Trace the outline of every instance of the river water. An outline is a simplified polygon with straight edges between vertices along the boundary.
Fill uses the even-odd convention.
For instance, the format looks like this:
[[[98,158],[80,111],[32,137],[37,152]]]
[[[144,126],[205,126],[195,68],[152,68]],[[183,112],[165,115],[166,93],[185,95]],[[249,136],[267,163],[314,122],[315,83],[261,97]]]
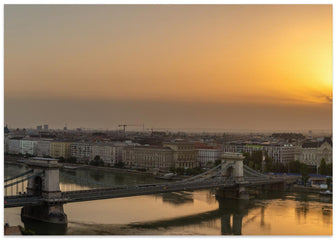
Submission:
[[[64,204],[64,210],[68,217],[68,226],[65,232],[57,229],[54,225],[37,223],[32,222],[29,224],[37,234],[97,235],[332,235],[332,205],[331,198],[320,198],[319,194],[311,193],[281,192],[255,192],[250,200],[216,199],[213,190],[202,190],[201,191],[170,193],[83,202]],[[85,178],[97,182],[119,185],[130,185],[157,182],[152,176],[148,176],[125,173],[114,173],[106,171],[90,169],[77,169],[73,170],[61,170],[61,190],[86,189],[90,187],[74,179],[78,178]],[[20,214],[21,208],[5,208],[4,213],[4,221],[12,226],[22,225]],[[27,170],[24,165],[5,163],[5,177],[14,176]]]

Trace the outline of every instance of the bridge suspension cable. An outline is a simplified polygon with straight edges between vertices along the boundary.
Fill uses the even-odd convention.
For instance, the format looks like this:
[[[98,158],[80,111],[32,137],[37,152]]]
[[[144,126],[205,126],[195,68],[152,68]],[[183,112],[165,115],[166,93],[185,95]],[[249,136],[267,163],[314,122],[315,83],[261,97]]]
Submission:
[[[39,176],[43,174],[43,172],[39,172],[37,173],[32,175],[25,178],[9,184],[5,185],[4,188],[6,188],[16,185],[20,183],[28,180],[34,177]]]
[[[181,182],[192,181],[196,179],[198,179],[207,174],[216,170],[220,168],[222,164],[221,164],[217,165],[217,166],[206,171],[193,177],[188,178],[180,181]]]
[[[263,177],[267,178],[270,177],[266,175],[258,172],[255,170],[249,167],[244,165],[244,167],[243,165],[244,171],[248,172],[250,175]]]
[[[4,180],[4,182],[7,182],[23,176],[24,176],[33,172],[33,170],[30,170],[28,171],[12,177],[10,177]]]
[[[221,164],[221,169],[217,169],[220,171],[216,172],[215,172],[211,174],[207,175],[202,178],[199,179],[202,181],[215,177],[221,177],[221,171],[223,171],[234,165],[230,163],[228,164],[223,165],[223,168]]]
[[[28,173],[29,172],[32,173],[29,170],[28,172],[21,174],[14,177],[12,177],[6,181],[7,183],[8,184],[4,185],[4,195],[5,197],[10,196],[17,196],[22,194],[26,194],[27,181],[32,178],[38,176],[42,175],[45,172],[39,172],[29,176],[25,177]]]

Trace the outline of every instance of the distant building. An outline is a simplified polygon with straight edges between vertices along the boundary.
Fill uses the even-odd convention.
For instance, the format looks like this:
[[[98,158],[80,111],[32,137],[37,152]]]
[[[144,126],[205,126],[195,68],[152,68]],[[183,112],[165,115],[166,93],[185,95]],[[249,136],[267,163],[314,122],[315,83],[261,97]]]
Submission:
[[[36,141],[29,139],[21,139],[20,142],[20,153],[25,154],[35,155],[35,152],[34,152]]]
[[[173,150],[174,164],[176,168],[194,168],[199,166],[198,159],[198,151],[194,148],[194,143],[179,141],[181,142],[175,142],[165,143],[164,142],[163,147],[168,147],[172,149]]]
[[[215,161],[221,158],[221,154],[223,153],[222,149],[209,148],[205,149],[204,148],[202,149],[198,149],[198,161],[201,167],[206,167],[208,163],[215,163]]]
[[[35,128],[39,131],[42,131],[42,125],[39,125]]]
[[[167,147],[163,147],[143,146],[136,147],[130,146],[132,147],[125,147],[123,150],[123,161],[126,166],[131,167],[137,168],[154,169],[152,168],[160,169],[164,169],[168,170],[169,168],[174,166],[173,150]]]
[[[277,144],[279,145],[274,145],[264,146],[264,151],[267,153],[268,157],[272,158],[274,162],[278,162],[280,163],[287,164],[292,161],[294,161],[295,150],[296,148],[295,146],[288,144],[280,144],[282,145]]]
[[[230,143],[223,146],[224,152],[237,152],[244,153],[244,152],[252,154],[255,151],[264,151],[273,161],[274,162],[286,164],[292,161],[294,161],[295,151],[295,146],[294,146],[290,144],[275,144],[271,143],[261,144],[254,144],[234,143]]]
[[[226,143],[225,145],[224,143],[223,150],[225,152],[235,152],[242,153],[246,151],[248,151],[244,148],[245,144],[241,143]]]
[[[326,137],[323,141],[312,142],[310,141],[303,143],[301,146],[297,147],[295,154],[295,160],[299,161],[308,165],[318,167],[320,164],[322,159],[324,159],[327,164],[333,163],[332,162],[332,140],[330,137]]]
[[[78,163],[79,162],[87,162],[91,160],[92,147],[92,143],[88,142],[75,142],[71,144],[71,155],[72,157],[76,157]]]
[[[39,157],[50,156],[50,141],[42,140],[37,140],[35,143],[34,147],[35,147],[34,151],[35,155]]]
[[[118,162],[122,162],[123,160],[123,151],[124,147],[129,146],[129,145],[123,142],[113,142],[113,145],[115,149],[115,161]]]
[[[94,143],[92,146],[92,150],[90,159],[92,160],[97,156],[98,156],[103,160],[105,165],[109,165],[112,166],[116,163],[117,163],[118,158],[117,153],[117,147],[113,145],[110,143]]]
[[[50,156],[53,158],[58,158],[62,157],[65,158],[69,158],[71,155],[71,142],[65,141],[51,141],[50,144]]]
[[[49,129],[48,128],[48,124],[44,124],[43,129],[44,131],[48,131]]]
[[[8,139],[8,153],[13,154],[19,154],[20,152],[20,141],[22,140],[18,139]]]

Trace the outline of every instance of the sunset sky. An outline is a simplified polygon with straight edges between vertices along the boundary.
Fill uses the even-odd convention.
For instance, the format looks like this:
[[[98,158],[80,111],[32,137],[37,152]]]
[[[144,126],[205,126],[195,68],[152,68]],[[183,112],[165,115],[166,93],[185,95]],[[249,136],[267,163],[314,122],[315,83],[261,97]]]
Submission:
[[[4,70],[5,122],[11,127],[33,127],[48,122],[51,128],[62,128],[66,122],[69,128],[79,127],[116,129],[119,123],[144,123],[147,128],[209,129],[274,130],[332,129],[332,5],[110,5],[62,5],[50,6],[6,5],[5,10],[5,66]]]

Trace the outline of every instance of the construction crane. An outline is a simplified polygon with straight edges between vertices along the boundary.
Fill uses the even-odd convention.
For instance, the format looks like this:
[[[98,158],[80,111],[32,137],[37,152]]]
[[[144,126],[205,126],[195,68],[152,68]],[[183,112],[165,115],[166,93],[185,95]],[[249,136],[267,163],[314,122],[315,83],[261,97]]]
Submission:
[[[142,127],[144,131],[144,124],[119,124],[118,127],[123,127],[123,131],[125,135],[126,131],[126,127],[129,126],[142,126]]]

